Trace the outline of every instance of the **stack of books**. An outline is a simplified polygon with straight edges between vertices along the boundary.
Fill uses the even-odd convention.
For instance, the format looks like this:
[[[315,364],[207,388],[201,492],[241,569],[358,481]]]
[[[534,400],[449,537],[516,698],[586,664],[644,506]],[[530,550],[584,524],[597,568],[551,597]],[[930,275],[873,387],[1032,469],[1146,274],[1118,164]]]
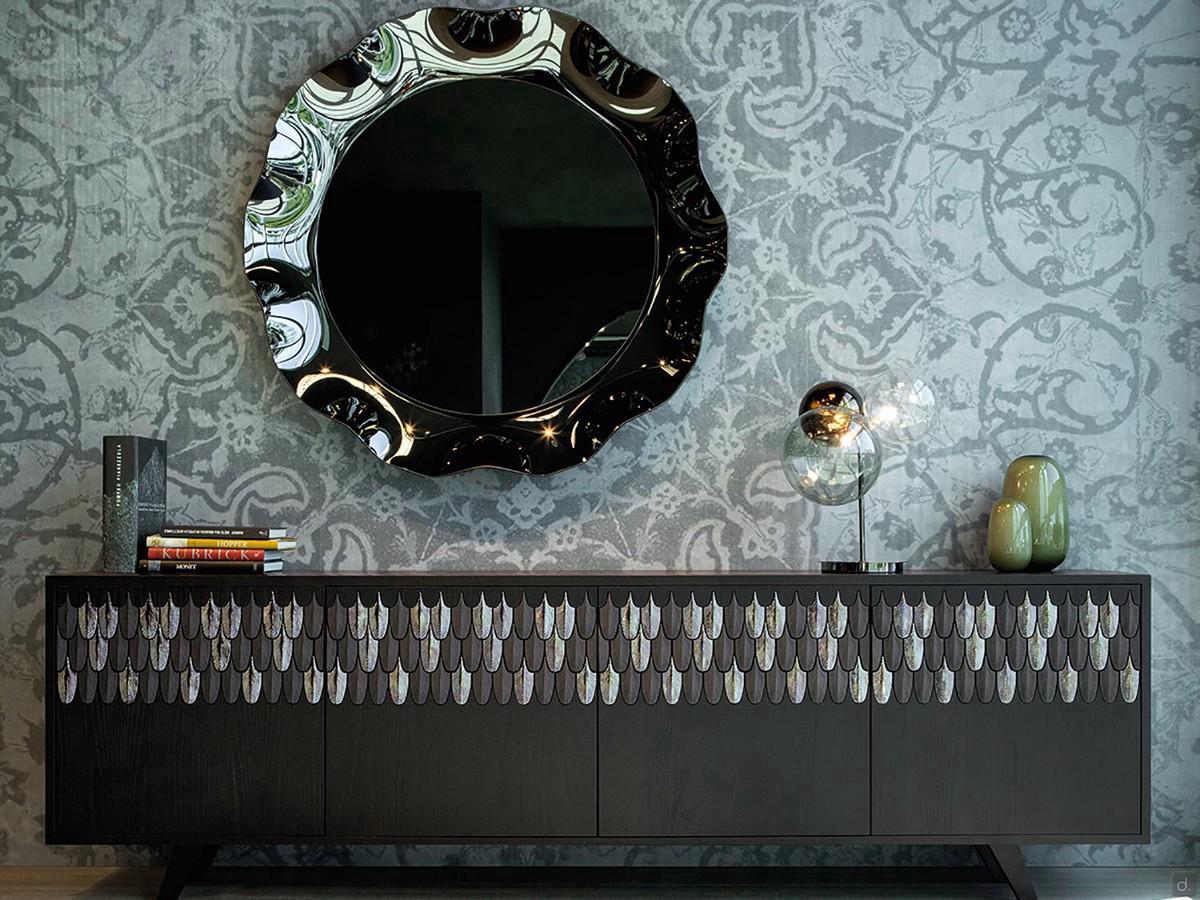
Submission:
[[[138,562],[138,571],[156,573],[195,572],[199,573],[218,572],[266,573],[280,571],[283,567],[282,554],[296,547],[296,540],[281,528],[197,525],[175,526],[168,525],[146,538],[146,558]]]

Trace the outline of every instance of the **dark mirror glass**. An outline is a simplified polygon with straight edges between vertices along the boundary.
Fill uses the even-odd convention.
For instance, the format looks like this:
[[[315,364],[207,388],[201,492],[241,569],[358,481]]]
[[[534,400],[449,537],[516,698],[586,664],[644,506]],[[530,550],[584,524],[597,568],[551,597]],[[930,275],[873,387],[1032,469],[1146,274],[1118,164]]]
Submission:
[[[656,242],[650,200],[636,166],[616,135],[597,117],[575,102],[530,83],[477,77],[433,87],[403,101],[377,119],[355,141],[333,175],[319,220],[316,247],[317,274],[334,321],[362,361],[394,389],[424,404],[462,414],[516,413],[560,398],[601,370],[632,330],[649,293]]]

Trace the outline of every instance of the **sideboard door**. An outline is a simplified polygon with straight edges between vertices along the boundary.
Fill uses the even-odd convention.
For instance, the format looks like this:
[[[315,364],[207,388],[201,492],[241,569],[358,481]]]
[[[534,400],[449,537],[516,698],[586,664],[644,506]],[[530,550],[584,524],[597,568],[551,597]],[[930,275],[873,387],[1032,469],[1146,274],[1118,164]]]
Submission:
[[[416,587],[331,590],[328,644],[333,667],[327,694],[328,833],[349,839],[526,839],[588,837],[596,835],[596,715],[587,698],[587,647],[595,632],[594,592],[584,588]]]
[[[1147,837],[1144,756],[1146,685],[1140,672],[1147,656],[1148,607],[1139,584],[1086,584],[1061,580],[1024,584],[884,587],[873,595],[872,806],[874,835],[914,838],[1001,836],[1083,842]]]
[[[287,595],[155,580],[153,587],[98,583],[89,588],[58,588],[48,599],[53,694],[48,698],[47,840],[52,843],[207,842],[238,840],[304,838],[322,833],[324,736],[321,705],[306,695],[305,678],[321,645],[322,612],[317,590],[297,590]]]
[[[765,583],[719,588],[682,580],[676,586],[602,587],[595,669],[599,674],[599,833],[614,839],[754,838],[863,835],[869,832],[868,767],[868,589],[848,582],[826,590]]]

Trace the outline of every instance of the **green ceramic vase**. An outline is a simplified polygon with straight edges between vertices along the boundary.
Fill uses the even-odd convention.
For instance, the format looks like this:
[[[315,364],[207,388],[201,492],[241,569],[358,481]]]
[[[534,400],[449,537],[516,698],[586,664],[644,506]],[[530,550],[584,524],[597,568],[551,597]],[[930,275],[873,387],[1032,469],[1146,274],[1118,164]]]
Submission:
[[[1002,496],[993,506],[988,525],[988,554],[991,565],[1000,572],[1023,572],[1030,564],[1032,556],[1032,533],[1028,508],[1022,501]]]
[[[1050,571],[1063,562],[1067,555],[1069,540],[1069,526],[1065,477],[1058,463],[1048,456],[1030,455],[1017,458],[1009,466],[1004,481],[1002,496],[1020,501],[1027,507],[1032,540],[1032,550],[1029,571]]]

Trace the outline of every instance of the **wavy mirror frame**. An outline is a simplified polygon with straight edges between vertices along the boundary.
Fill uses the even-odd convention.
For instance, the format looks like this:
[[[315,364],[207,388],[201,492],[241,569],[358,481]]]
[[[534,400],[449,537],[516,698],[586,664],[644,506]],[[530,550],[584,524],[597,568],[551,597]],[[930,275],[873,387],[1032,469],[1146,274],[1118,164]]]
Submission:
[[[262,304],[270,353],[298,396],[315,409],[350,428],[381,461],[427,475],[442,475],[477,467],[495,467],[533,474],[551,473],[588,460],[620,425],[668,399],[698,358],[706,303],[725,269],[727,232],[724,216],[700,169],[695,121],[671,87],[659,77],[626,60],[592,26],[554,10],[524,7],[485,12],[445,8],[423,9],[377,27],[350,52],[311,77],[290,100],[276,123],[262,174],[246,208],[244,237],[245,271]],[[619,138],[637,164],[652,202],[656,243],[651,289],[634,330],[607,366],[575,390],[547,404],[515,413],[491,415],[460,414],[428,406],[397,392],[365,366],[336,327],[321,287],[315,256],[317,223],[330,176],[356,136],[395,104],[423,90],[451,80],[499,77],[537,84],[571,99],[599,117]],[[380,270],[380,283],[390,291],[403,292],[404,272]],[[376,210],[369,215],[404,215],[401,210]]]

